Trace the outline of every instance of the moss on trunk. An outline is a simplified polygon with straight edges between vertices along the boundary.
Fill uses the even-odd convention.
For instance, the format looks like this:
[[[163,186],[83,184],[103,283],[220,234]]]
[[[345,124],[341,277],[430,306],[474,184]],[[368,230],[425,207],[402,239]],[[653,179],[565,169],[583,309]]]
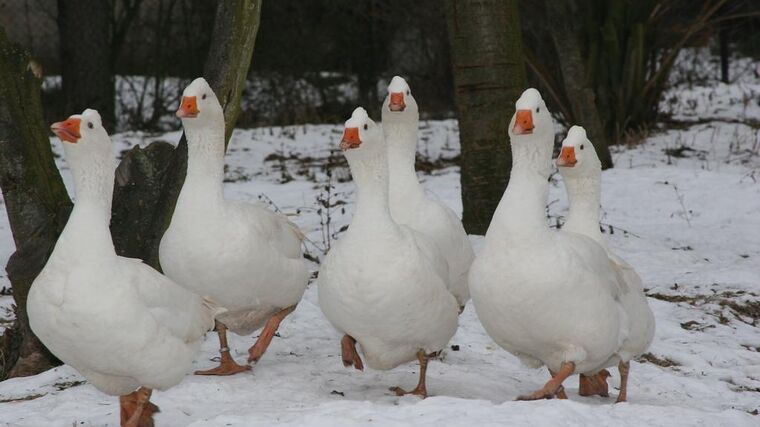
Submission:
[[[72,205],[62,180],[55,165],[46,127],[44,123],[40,98],[40,81],[29,70],[29,55],[18,46],[9,42],[4,32],[0,28],[0,184],[16,248],[9,260],[6,269],[11,283],[16,309],[16,320],[14,326],[6,330],[3,344],[0,348],[0,378],[35,374],[52,366],[56,362],[30,330],[26,313],[26,300],[31,284],[44,266],[69,215]]]
[[[54,162],[40,101],[40,82],[27,69],[30,57],[17,46],[11,44],[0,28],[0,182],[17,250],[11,257],[6,268],[12,285],[17,308],[15,326],[7,330],[0,348],[0,378],[36,374],[58,363],[33,334],[29,327],[26,312],[26,297],[33,281],[45,264],[70,213],[72,205]],[[144,149],[135,148],[126,154],[117,171],[111,228],[116,248],[120,254],[143,259],[158,269],[158,244],[171,218],[185,175],[187,159],[187,146],[184,136],[176,148],[164,142],[154,143]],[[240,110],[240,97],[245,85],[259,23],[261,0],[234,0],[219,2],[204,75],[218,95],[224,107],[228,140]]]
[[[526,81],[522,47],[522,39],[516,0],[447,0],[446,11],[451,49],[456,101],[458,113],[461,147],[461,176],[463,211],[463,223],[468,233],[484,234],[507,185],[511,168],[511,153],[507,131],[510,118],[514,113],[514,103],[525,88]]]

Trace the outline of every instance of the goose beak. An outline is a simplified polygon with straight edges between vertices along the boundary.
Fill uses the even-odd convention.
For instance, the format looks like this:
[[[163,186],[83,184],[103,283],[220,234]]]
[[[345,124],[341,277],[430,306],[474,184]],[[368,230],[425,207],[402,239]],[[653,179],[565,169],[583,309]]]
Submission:
[[[574,147],[570,146],[562,147],[560,154],[555,162],[558,167],[573,167],[577,162],[575,155]]]
[[[81,137],[80,128],[81,119],[77,118],[70,118],[62,122],[56,122],[51,125],[51,131],[57,135],[62,141],[73,143],[77,143]]]
[[[352,127],[350,128],[345,128],[342,139],[340,143],[340,148],[345,151],[351,149],[357,148],[361,145],[361,141],[359,135],[359,129],[356,127]]]
[[[391,92],[390,95],[389,106],[389,110],[393,112],[402,112],[405,110],[406,104],[405,106],[404,96],[403,92]]]
[[[516,135],[523,135],[532,134],[534,127],[532,115],[532,110],[517,110],[516,113],[515,123],[513,127],[513,133]]]
[[[195,118],[199,115],[199,110],[197,104],[197,100],[196,96],[183,96],[180,106],[175,115],[180,118]]]

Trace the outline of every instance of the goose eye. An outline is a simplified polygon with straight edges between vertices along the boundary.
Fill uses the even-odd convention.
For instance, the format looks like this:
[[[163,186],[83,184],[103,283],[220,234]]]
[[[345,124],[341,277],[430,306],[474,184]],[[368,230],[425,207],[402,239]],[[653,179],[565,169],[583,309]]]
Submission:
[[[364,124],[363,129],[366,130],[368,129],[368,125],[366,124]]]
[[[584,148],[584,144],[581,144],[579,148],[581,149],[579,150],[583,150]]]
[[[536,113],[539,113],[540,111],[540,107],[537,107],[536,109]]]
[[[92,122],[88,122],[87,126],[89,127],[87,128],[93,129],[94,127],[93,123]]]
[[[406,92],[407,97],[408,96],[410,95],[410,91],[408,89]]]
[[[202,95],[202,100],[205,100],[207,97],[207,95],[205,94]]]

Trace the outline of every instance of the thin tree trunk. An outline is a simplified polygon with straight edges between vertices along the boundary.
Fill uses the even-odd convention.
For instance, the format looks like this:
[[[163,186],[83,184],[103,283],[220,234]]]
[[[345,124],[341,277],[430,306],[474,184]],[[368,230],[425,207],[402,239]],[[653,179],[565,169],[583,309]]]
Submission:
[[[356,2],[352,6],[356,15],[354,23],[359,29],[352,38],[351,48],[352,70],[357,75],[358,97],[357,102],[361,105],[372,115],[379,114],[378,79],[379,75],[378,58],[379,51],[378,47],[380,27],[381,23],[377,17],[377,0],[371,0],[362,2]]]
[[[729,67],[730,59],[729,36],[729,30],[724,23],[719,30],[720,59],[721,69],[721,82],[728,84],[729,82]]]
[[[512,163],[508,134],[508,124],[514,112],[514,103],[526,87],[525,69],[522,51],[522,39],[516,0],[447,0],[446,7],[461,144],[461,178],[463,210],[463,223],[468,233],[484,234],[507,185]]]
[[[568,120],[574,120],[576,124],[584,127],[601,161],[603,170],[613,167],[608,141],[595,99],[594,90],[589,84],[580,48],[580,39],[576,29],[578,24],[567,18],[574,15],[569,0],[546,0],[546,11],[549,25],[547,26],[552,37],[557,52],[561,53],[558,57],[565,91],[574,117],[568,117]]]
[[[112,46],[111,42],[112,2],[103,0],[58,0],[58,23],[60,38],[60,57],[63,94],[65,101],[65,111],[69,114],[79,113],[88,107],[99,111],[106,129],[112,131],[115,124],[115,93],[112,69]]]
[[[240,104],[242,93],[245,88],[257,34],[260,26],[260,17],[262,0],[228,0],[219,2],[212,34],[209,52],[204,68],[204,75],[217,95],[224,109],[226,130],[226,139],[228,143],[240,112]]]
[[[140,258],[153,267],[160,270],[158,247],[163,234],[170,223],[178,195],[185,178],[187,162],[187,143],[184,134],[177,147],[161,142],[154,143],[143,149],[136,147],[129,151],[117,168],[111,228],[117,252],[125,256]],[[258,30],[262,0],[225,0],[218,3],[210,47],[204,69],[204,76],[216,93],[224,109],[227,142],[231,134],[240,111],[240,100],[246,81]]]
[[[6,267],[13,291],[16,319],[13,326],[5,331],[4,340],[0,345],[0,380],[9,377],[32,375],[49,368],[57,362],[32,333],[26,313],[26,299],[32,283],[45,264],[70,213],[72,205],[62,180],[55,165],[47,131],[44,125],[40,93],[40,81],[28,70],[30,57],[18,46],[10,43],[2,29],[0,29],[0,183],[16,250],[11,256]]]

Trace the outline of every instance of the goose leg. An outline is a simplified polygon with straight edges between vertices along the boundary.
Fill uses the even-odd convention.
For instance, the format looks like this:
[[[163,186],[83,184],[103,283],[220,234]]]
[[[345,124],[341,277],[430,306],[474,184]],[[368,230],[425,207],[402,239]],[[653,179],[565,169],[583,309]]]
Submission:
[[[568,397],[565,391],[564,386],[561,385],[557,392],[556,393],[556,397],[559,399],[568,399]],[[550,370],[549,371],[553,379],[556,375],[556,373]]]
[[[255,344],[249,349],[249,353],[248,362],[257,362],[263,355],[266,351],[278,329],[281,322],[284,318],[295,310],[296,305],[293,305],[282,310],[274,314],[267,322]]]
[[[549,399],[555,397],[561,389],[563,381],[574,372],[575,366],[573,362],[564,362],[555,376],[550,380],[540,389],[528,395],[519,396],[516,400],[530,400]]]
[[[397,396],[401,396],[409,394],[421,396],[423,398],[427,398],[426,381],[426,374],[428,359],[435,355],[428,355],[422,350],[417,351],[417,356],[420,367],[420,371],[418,384],[414,390],[408,392],[399,387],[391,387],[390,390],[394,392]]]
[[[587,376],[587,375],[580,374],[579,385],[579,395],[584,396],[589,396],[598,395],[604,397],[609,397],[608,386],[606,379],[610,376],[609,370],[603,369],[596,374]]]
[[[358,370],[363,371],[363,363],[356,349],[356,340],[352,337],[346,334],[345,334],[341,340],[341,350],[343,363],[345,367],[354,366]]]
[[[630,362],[623,362],[621,361],[618,366],[619,372],[621,377],[620,384],[620,391],[616,403],[627,402],[627,384],[630,366]]]
[[[228,346],[227,337],[226,333],[227,329],[225,325],[217,321],[215,325],[215,329],[218,335],[220,343],[220,351],[221,357],[219,366],[215,368],[207,370],[196,371],[194,375],[214,375],[223,376],[232,375],[252,369],[250,365],[238,365],[230,355],[230,350]]]
[[[123,427],[154,427],[153,417],[154,413],[160,412],[158,407],[149,401],[152,391],[150,388],[142,387],[131,394],[120,396],[120,425]]]

